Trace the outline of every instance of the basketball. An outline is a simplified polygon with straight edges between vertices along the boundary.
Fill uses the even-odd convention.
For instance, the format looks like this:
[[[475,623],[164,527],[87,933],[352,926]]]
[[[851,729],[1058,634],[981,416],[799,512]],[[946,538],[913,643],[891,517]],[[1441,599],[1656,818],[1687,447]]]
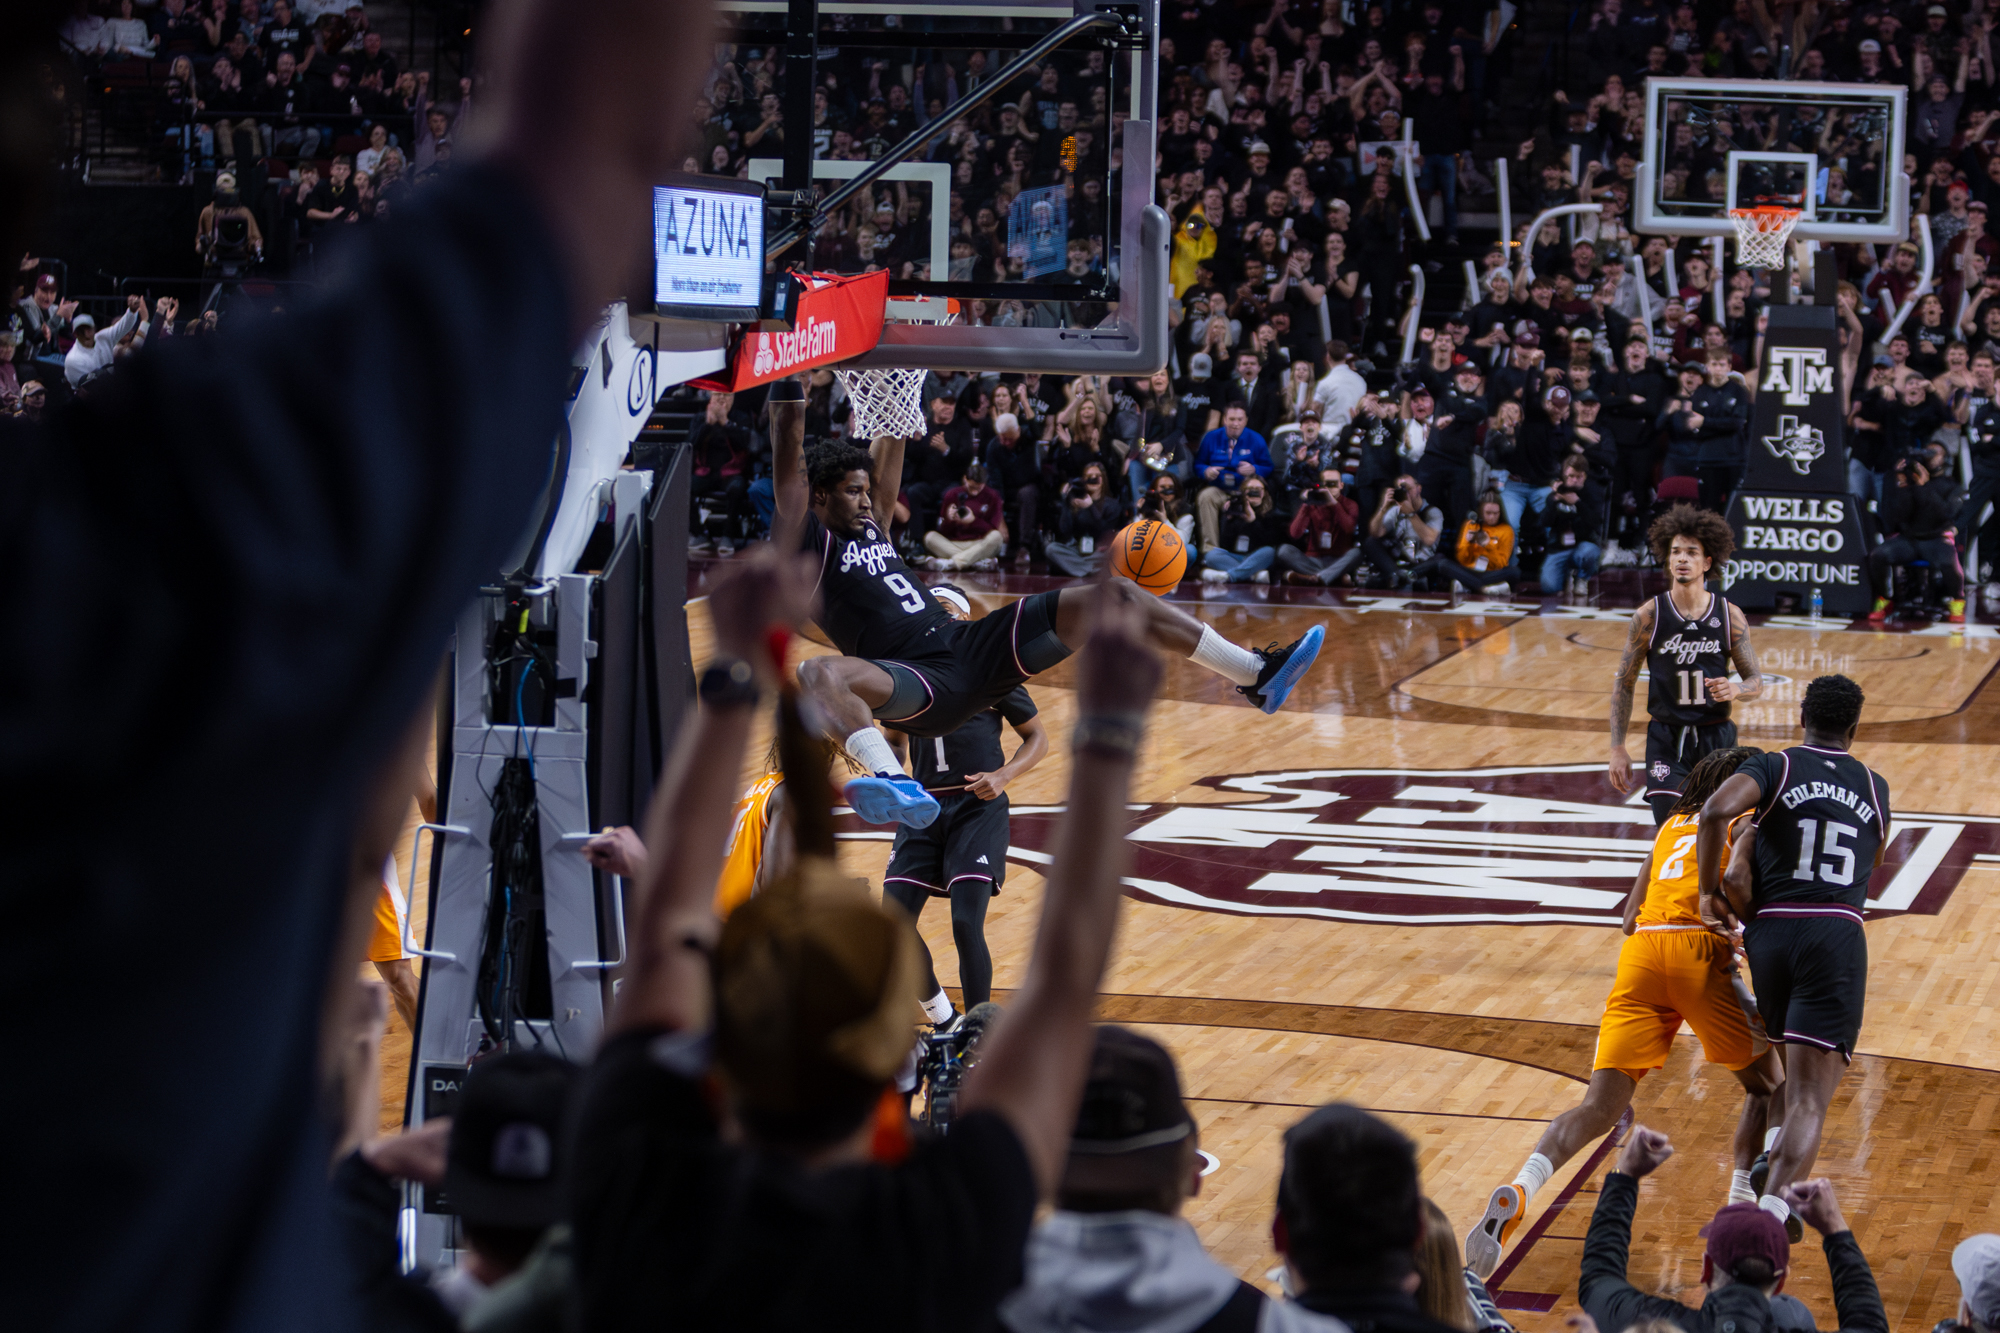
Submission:
[[[1133,582],[1146,591],[1162,596],[1176,588],[1184,577],[1187,566],[1187,553],[1185,545],[1175,528],[1161,521],[1146,519],[1134,522],[1117,534],[1110,564],[1112,573]]]

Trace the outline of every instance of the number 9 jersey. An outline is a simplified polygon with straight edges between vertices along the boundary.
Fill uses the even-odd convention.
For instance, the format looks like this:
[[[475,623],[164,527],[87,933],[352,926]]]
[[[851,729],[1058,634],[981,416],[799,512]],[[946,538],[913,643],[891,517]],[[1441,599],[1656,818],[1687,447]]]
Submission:
[[[1755,780],[1761,792],[1753,820],[1756,829],[1755,902],[1758,918],[1833,912],[1860,920],[1876,855],[1889,836],[1888,787],[1880,776],[1845,751],[1801,745],[1751,758],[1736,771]]]
[[[849,539],[829,530],[817,515],[806,514],[801,548],[822,558],[817,590],[822,604],[820,625],[844,655],[869,659],[920,657],[934,652],[950,642],[953,619],[920,582],[916,581],[888,538],[872,518],[863,520],[861,536]]]

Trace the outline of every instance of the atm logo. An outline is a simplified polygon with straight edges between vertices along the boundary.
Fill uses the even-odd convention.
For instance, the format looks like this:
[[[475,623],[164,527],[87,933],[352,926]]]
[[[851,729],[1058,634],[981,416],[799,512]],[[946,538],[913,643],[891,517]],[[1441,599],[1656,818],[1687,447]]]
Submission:
[[[1829,363],[1826,348],[1772,348],[1769,355],[1769,366],[1760,385],[1760,392],[1776,391],[1782,395],[1781,401],[1788,406],[1799,407],[1808,406],[1814,393],[1834,393],[1833,368]]]

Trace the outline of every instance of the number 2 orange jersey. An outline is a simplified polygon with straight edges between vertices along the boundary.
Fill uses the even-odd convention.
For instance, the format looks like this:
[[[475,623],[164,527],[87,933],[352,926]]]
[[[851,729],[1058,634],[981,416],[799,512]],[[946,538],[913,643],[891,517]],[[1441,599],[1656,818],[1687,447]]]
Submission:
[[[1653,848],[1651,877],[1636,923],[1638,929],[1703,926],[1698,909],[1699,888],[1696,855],[1699,813],[1674,814],[1659,828]],[[1723,867],[1726,871],[1730,848],[1725,842]]]

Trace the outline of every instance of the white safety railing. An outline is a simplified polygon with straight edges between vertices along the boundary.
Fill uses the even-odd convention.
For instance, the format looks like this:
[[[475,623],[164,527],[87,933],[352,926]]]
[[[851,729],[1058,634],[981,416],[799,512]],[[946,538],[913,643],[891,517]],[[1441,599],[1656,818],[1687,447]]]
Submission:
[[[1416,183],[1416,143],[1414,137],[1414,120],[1406,117],[1403,121],[1403,141],[1402,172],[1407,195],[1419,235],[1427,244],[1432,238],[1425,209]]]
[[[1900,330],[1917,303],[1932,290],[1935,260],[1933,241],[1928,214],[1918,214],[1917,219],[1921,239],[1922,273],[1919,283],[1902,305],[1878,341],[1878,347],[1885,348]]]
[[[1408,364],[1414,359],[1415,349],[1421,317],[1422,305],[1425,288],[1425,276],[1421,264],[1411,264],[1409,270],[1412,280],[1412,289],[1405,317],[1401,359],[1399,364]]]
[[[1534,276],[1532,265],[1532,253],[1542,227],[1553,219],[1583,213],[1597,214],[1602,212],[1602,205],[1597,203],[1575,203],[1552,207],[1537,215],[1527,232],[1522,245],[1520,260],[1516,276],[1516,286],[1525,286]]]
[[[1465,293],[1461,309],[1468,310],[1481,299],[1479,276],[1474,262],[1468,258],[1463,261],[1465,280]]]
[[[417,945],[413,938],[411,920],[415,889],[418,851],[423,833],[427,831],[438,837],[468,836],[472,831],[464,826],[425,822],[417,825],[412,834],[412,843],[402,925],[402,946],[406,954],[442,962],[458,962],[457,954],[449,952],[428,950]]]
[[[1504,157],[1495,161],[1496,182],[1499,214],[1499,227],[1503,256],[1511,257],[1513,242],[1509,161]]]
[[[1726,319],[1725,286],[1723,279],[1726,250],[1726,238],[1719,236],[1710,237],[1711,258],[1710,273],[1713,322],[1723,324]]]

